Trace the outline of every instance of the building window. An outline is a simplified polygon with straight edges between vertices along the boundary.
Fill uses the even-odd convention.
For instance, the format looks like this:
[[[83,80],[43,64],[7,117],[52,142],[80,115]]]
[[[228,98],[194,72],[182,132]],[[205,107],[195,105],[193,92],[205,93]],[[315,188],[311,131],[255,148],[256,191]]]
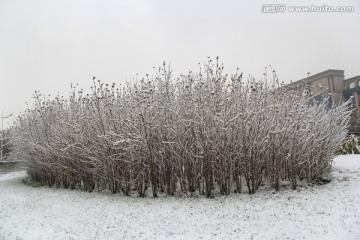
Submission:
[[[356,85],[353,81],[351,84],[350,82],[349,89],[355,88],[355,84]]]

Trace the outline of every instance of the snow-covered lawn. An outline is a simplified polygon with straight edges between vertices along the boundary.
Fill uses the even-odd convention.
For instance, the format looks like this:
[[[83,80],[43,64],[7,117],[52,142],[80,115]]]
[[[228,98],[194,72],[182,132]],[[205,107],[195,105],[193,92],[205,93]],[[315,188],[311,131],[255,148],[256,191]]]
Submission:
[[[184,198],[164,197],[157,199],[149,198],[127,197],[102,193],[91,193],[43,187],[31,187],[21,182],[27,175],[23,172],[11,173],[0,176],[0,239],[140,239],[327,239],[360,239],[360,155],[349,155],[337,157],[334,164],[333,181],[326,185],[299,189],[295,191],[291,190],[283,190],[276,193],[272,191],[261,191],[253,195],[241,194],[232,194],[226,197],[222,196],[213,199],[197,198]]]

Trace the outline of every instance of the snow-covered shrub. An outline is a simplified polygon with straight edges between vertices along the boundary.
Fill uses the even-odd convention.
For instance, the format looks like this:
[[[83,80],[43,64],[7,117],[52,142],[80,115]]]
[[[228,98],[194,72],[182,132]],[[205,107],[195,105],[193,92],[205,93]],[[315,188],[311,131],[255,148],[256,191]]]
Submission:
[[[342,145],[338,151],[335,153],[339,155],[352,154],[360,154],[360,149],[359,142],[360,138],[359,138],[355,136],[351,135],[352,136],[349,136],[344,140]]]
[[[157,197],[159,192],[173,195],[178,192],[189,194],[197,193],[211,197],[213,193],[228,194],[233,191],[253,193],[265,182],[278,191],[282,180],[290,180],[294,189],[301,178],[311,182],[329,166],[334,152],[341,144],[345,136],[350,112],[345,104],[329,110],[326,103],[317,103],[305,92],[293,91],[279,84],[275,72],[259,81],[251,77],[245,78],[238,72],[230,76],[223,73],[224,66],[210,60],[195,73],[191,72],[174,79],[170,69],[165,64],[155,71],[156,75],[123,85],[107,84],[93,78],[93,85],[89,94],[72,86],[71,95],[67,98],[58,95],[54,100],[35,92],[35,105],[20,116],[12,127],[13,158],[25,160],[30,178],[43,183],[70,188],[80,188],[88,191],[107,189],[129,195],[135,190],[143,198],[150,189],[153,196]]]

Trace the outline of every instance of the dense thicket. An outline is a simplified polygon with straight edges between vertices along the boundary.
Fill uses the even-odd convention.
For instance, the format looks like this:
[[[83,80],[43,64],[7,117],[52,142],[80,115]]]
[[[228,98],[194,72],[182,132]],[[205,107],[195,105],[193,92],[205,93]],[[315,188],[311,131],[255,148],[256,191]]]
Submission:
[[[251,77],[245,78],[238,72],[230,76],[223,74],[223,65],[209,61],[196,72],[174,79],[169,68],[164,65],[155,71],[156,75],[152,78],[147,77],[137,82],[129,83],[118,87],[114,84],[108,85],[94,78],[90,95],[73,87],[69,99],[58,96],[54,100],[35,92],[36,105],[20,116],[12,128],[13,156],[26,162],[28,174],[36,181],[68,188],[79,188],[90,191],[97,189],[108,189],[128,195],[135,191],[142,197],[148,193],[156,197],[160,191],[170,195],[180,192],[187,194],[199,193],[210,197],[216,192],[227,195],[232,191],[253,193],[264,183],[279,191],[281,180],[289,180],[295,190],[299,180],[305,179],[310,183],[329,166],[334,152],[341,144],[345,136],[350,112],[345,104],[328,110],[326,103],[315,102],[311,96],[311,89],[298,92],[280,86],[274,71],[259,82]]]

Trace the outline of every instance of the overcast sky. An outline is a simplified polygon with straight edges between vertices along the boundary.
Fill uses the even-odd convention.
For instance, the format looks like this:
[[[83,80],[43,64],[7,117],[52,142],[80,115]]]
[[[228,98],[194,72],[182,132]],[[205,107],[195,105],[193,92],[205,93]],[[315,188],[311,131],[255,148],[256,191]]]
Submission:
[[[345,78],[360,75],[360,1],[341,0],[307,1],[278,1],[200,0],[157,0],[129,1],[100,0],[0,0],[0,111],[17,115],[26,108],[25,102],[32,102],[31,97],[35,90],[54,95],[58,92],[67,95],[70,89],[70,83],[78,83],[84,90],[90,87],[92,75],[107,82],[121,83],[135,77],[137,72],[141,76],[153,73],[153,66],[160,66],[164,60],[170,61],[175,74],[185,73],[190,69],[196,70],[198,62],[205,62],[207,56],[214,57],[219,56],[225,67],[225,72],[232,73],[238,68],[246,74],[261,78],[264,68],[270,65],[277,70],[280,80],[287,82],[304,78],[308,72],[314,74],[331,68],[345,70]],[[272,3],[304,5],[354,6],[356,10],[352,13],[261,13],[262,4]],[[7,119],[5,127],[10,123]]]

